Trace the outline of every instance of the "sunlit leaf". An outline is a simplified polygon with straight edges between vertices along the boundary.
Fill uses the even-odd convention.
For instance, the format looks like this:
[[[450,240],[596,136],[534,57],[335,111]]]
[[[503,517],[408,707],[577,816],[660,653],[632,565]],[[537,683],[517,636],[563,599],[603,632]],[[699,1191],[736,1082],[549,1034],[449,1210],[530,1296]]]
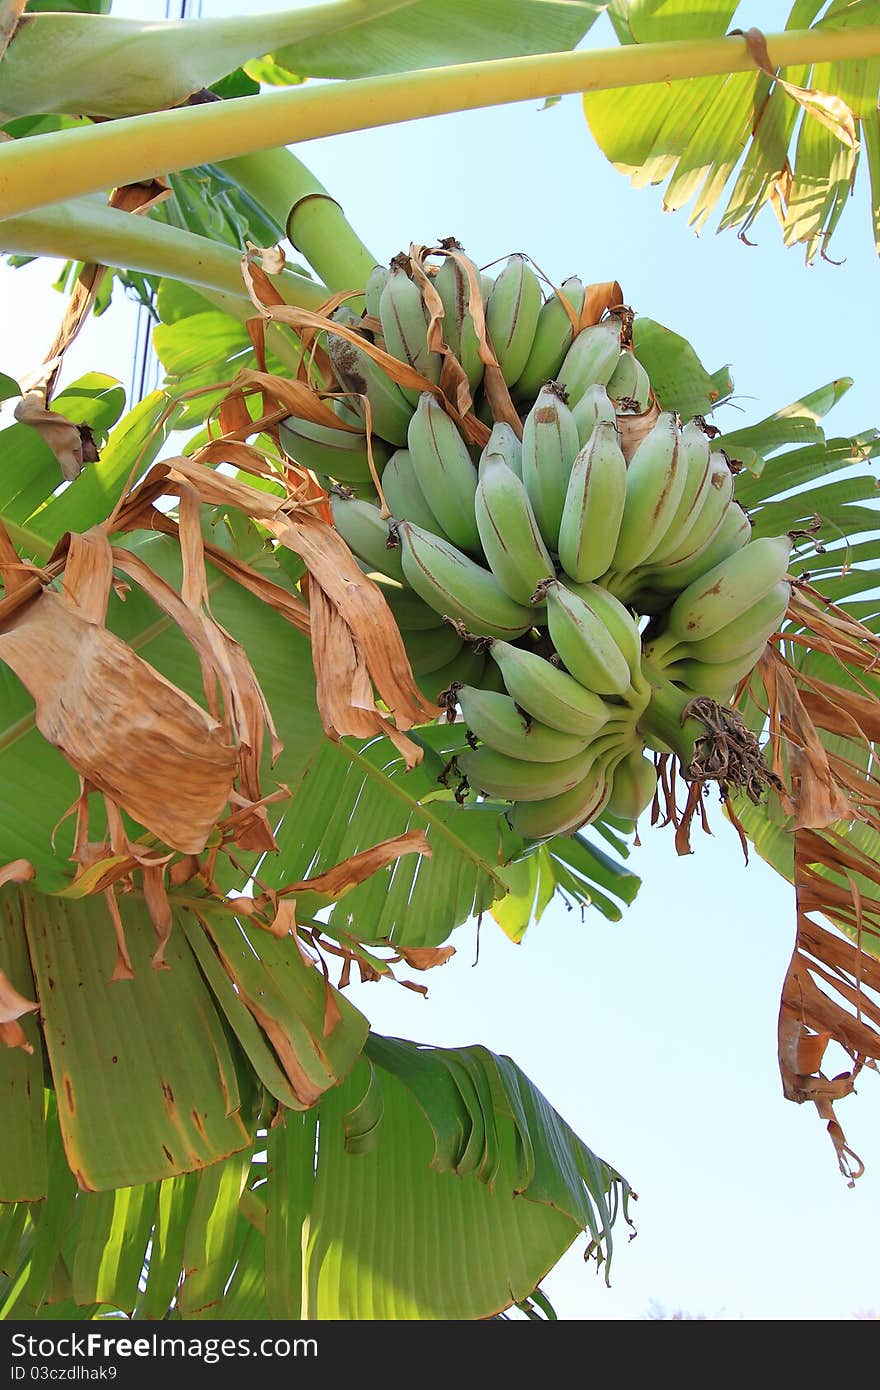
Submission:
[[[751,49],[757,65],[753,71],[646,84],[639,87],[584,94],[584,106],[590,130],[606,157],[637,186],[664,184],[663,209],[676,210],[690,204],[689,221],[698,231],[720,205],[719,228],[738,227],[744,237],[763,208],[771,205],[781,222],[785,244],[804,244],[808,261],[826,250],[851,191],[862,147],[867,151],[876,203],[880,58],[854,58],[839,62],[795,65],[774,74],[758,41]],[[739,17],[740,4],[726,0],[612,0],[610,11],[618,38],[625,44],[709,38],[729,33]],[[785,28],[855,28],[877,22],[875,5],[841,0],[827,8],[822,0],[795,0]],[[880,245],[877,208],[872,206],[875,234]]]

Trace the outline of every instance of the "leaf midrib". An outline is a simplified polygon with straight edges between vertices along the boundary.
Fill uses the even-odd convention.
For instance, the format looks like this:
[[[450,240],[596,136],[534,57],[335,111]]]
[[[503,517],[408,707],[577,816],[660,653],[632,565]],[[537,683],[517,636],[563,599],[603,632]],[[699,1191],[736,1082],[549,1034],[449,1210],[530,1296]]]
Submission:
[[[450,829],[442,819],[434,815],[428,807],[405,791],[395,779],[387,776],[353,748],[344,743],[339,743],[338,749],[368,777],[382,785],[382,787],[430,825],[462,855],[471,861],[480,871],[489,875],[505,895],[508,891],[507,886],[494,869],[464,841]]]

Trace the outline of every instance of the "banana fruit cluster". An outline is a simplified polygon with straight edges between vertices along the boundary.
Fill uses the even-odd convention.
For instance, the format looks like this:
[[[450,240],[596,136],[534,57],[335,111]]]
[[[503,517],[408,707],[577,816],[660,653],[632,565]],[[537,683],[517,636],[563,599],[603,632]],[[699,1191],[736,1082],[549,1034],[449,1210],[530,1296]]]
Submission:
[[[735,500],[732,468],[699,423],[660,411],[644,368],[631,349],[626,313],[607,312],[598,323],[583,322],[588,290],[574,277],[546,298],[526,258],[512,255],[493,282],[449,242],[436,269],[398,256],[389,268],[376,267],[364,290],[365,314],[336,310],[351,336],[325,335],[338,429],[291,417],[279,427],[283,448],[330,490],[333,522],[367,572],[380,584],[403,635],[416,679],[428,697],[459,708],[470,744],[455,761],[471,790],[504,801],[512,827],[529,840],[572,832],[603,813],[634,822],[653,799],[657,774],[645,747],[666,748],[652,731],[651,706],[664,686],[726,702],[752,668],[788,609],[790,537],[752,539],[749,518]],[[460,393],[448,399],[449,358],[470,392],[470,413],[487,428],[465,431]],[[384,353],[420,374],[422,390],[390,369]],[[634,419],[640,426],[636,448],[625,425]]]

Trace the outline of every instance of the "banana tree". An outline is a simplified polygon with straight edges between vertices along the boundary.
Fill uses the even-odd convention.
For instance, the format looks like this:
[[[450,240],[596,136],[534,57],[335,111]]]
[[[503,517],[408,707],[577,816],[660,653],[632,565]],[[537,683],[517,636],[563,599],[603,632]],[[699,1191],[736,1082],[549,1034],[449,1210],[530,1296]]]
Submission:
[[[639,5],[611,6],[624,47],[569,53],[604,6],[531,3],[445,5],[441,38],[433,0],[343,0],[282,15],[150,26],[106,16],[107,5],[29,7],[12,1],[0,9],[0,102],[12,140],[0,148],[0,210],[6,251],[75,261],[79,287],[56,356],[85,319],[102,265],[132,273],[161,321],[154,336],[167,381],[123,419],[116,384],[87,378],[52,399],[54,360],[4,436],[2,569],[4,933],[0,934],[4,1086],[14,1115],[1,1140],[3,1315],[92,1317],[109,1308],[157,1317],[485,1317],[529,1298],[579,1230],[603,1260],[629,1185],[576,1138],[512,1062],[480,1049],[439,1050],[378,1036],[337,986],[439,965],[454,927],[488,910],[515,939],[555,893],[615,916],[638,885],[622,863],[639,805],[594,816],[595,831],[519,833],[502,792],[477,797],[449,773],[468,766],[462,723],[431,722],[440,684],[417,670],[418,631],[395,621],[395,586],[368,581],[354,556],[330,521],[325,482],[342,480],[383,501],[379,397],[346,377],[339,340],[380,369],[383,403],[438,397],[473,451],[502,423],[518,434],[531,399],[500,325],[500,295],[481,312],[478,273],[454,247],[415,248],[396,270],[423,295],[426,359],[399,349],[370,295],[375,261],[329,193],[279,141],[506,100],[732,73],[815,121],[820,108],[843,148],[844,113],[818,98],[833,82],[792,93],[756,63],[756,39],[722,38],[717,4],[655,29]],[[761,537],[808,528],[822,514],[826,572],[817,576],[812,541],[802,540],[793,571],[809,567],[816,590],[798,589],[779,641],[738,695],[746,725],[723,717],[725,774],[706,764],[709,724],[683,719],[682,686],[657,674],[649,734],[662,771],[657,807],[685,844],[706,775],[726,785],[729,812],[799,890],[799,944],[784,996],[783,1069],[791,1099],[812,1099],[832,1122],[834,1091],[817,1074],[829,1035],[845,1041],[858,1066],[877,1053],[874,1015],[804,1000],[814,964],[869,987],[876,801],[862,739],[873,737],[871,569],[852,571],[852,539],[874,527],[865,475],[805,486],[878,452],[874,433],[828,441],[817,423],[846,386],[839,382],[714,443]],[[564,348],[611,321],[628,374],[612,412],[633,452],[661,412],[704,418],[733,388],[726,371],[707,373],[685,341],[652,321],[619,314],[620,286],[585,288],[561,326]],[[859,4],[817,18],[800,5],[767,50],[776,64],[858,63],[868,86],[880,35]],[[311,428],[365,434],[353,405],[366,403],[366,458],[356,479],[306,460]],[[753,753],[730,772],[740,728],[760,732],[770,703],[773,768]],[[471,318],[438,305],[441,267],[459,270]],[[816,905],[857,942],[849,951],[810,934]],[[386,1194],[406,1191],[410,1206],[391,1243],[382,1217]],[[260,252],[287,235],[313,273]],[[755,805],[755,784],[779,777],[789,798]],[[146,203],[101,190],[156,179]],[[196,430],[181,455],[159,459],[175,429]],[[840,824],[855,817],[861,839],[841,853]],[[675,767],[689,777],[685,809],[676,800]],[[476,380],[467,382],[468,331]],[[445,1231],[448,1251],[424,1241]]]

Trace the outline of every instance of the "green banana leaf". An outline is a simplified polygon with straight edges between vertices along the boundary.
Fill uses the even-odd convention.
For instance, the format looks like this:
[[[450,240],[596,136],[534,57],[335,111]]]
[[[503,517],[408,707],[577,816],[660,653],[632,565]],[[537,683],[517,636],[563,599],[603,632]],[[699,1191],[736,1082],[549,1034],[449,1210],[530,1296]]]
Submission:
[[[8,1316],[94,1316],[112,1309],[152,1318],[176,1318],[481,1319],[528,1300],[545,1274],[583,1230],[596,1259],[610,1267],[615,1222],[633,1195],[626,1181],[578,1138],[513,1062],[481,1048],[432,1049],[373,1034],[355,1071],[315,1109],[301,1114],[283,1109],[269,1129],[259,1131],[250,1147],[197,1174],[100,1194],[75,1193],[50,1103],[47,1129],[52,1166],[48,1201],[0,1207],[0,1300]]]
[[[722,367],[710,375],[700,363],[692,346],[681,336],[649,318],[638,315],[633,324],[633,348],[636,356],[648,373],[653,391],[662,409],[676,411],[686,421],[697,415],[707,415],[732,394],[733,384],[728,368]]]
[[[771,204],[781,220],[785,245],[804,244],[808,261],[826,252],[849,196],[862,153],[869,165],[874,236],[880,247],[880,216],[876,191],[880,174],[880,117],[877,100],[880,83],[880,58],[853,58],[842,62],[790,66],[782,73],[787,83],[819,93],[818,102],[795,97],[759,67],[749,72],[643,85],[637,88],[584,94],[584,108],[590,131],[603,153],[636,186],[664,183],[663,210],[678,210],[690,204],[689,222],[699,231],[727,192],[718,230],[736,227],[744,237],[763,208]],[[613,0],[608,10],[621,44],[722,37],[740,22],[744,29],[756,19],[734,0],[675,0],[658,6],[655,0]],[[877,6],[870,0],[794,0],[785,29],[857,27],[877,23]],[[833,103],[825,106],[836,129],[820,122],[811,111],[828,95],[845,104],[852,116],[850,129]]]
[[[386,739],[326,745],[307,773],[276,834],[280,854],[260,864],[260,881],[271,886],[318,873],[377,842],[416,828],[425,831],[431,857],[408,856],[372,875],[334,906],[320,928],[341,942],[388,943],[399,949],[439,946],[456,926],[489,909],[509,933],[519,940],[529,923],[541,915],[533,895],[528,904],[517,896],[507,909],[499,906],[520,872],[531,874],[534,855],[509,829],[502,804],[487,802],[459,804],[437,778],[452,754],[465,746],[462,725],[442,725],[422,730],[419,738],[426,750],[422,765],[408,772],[399,754]],[[620,910],[601,890],[631,903],[639,886],[638,877],[580,837],[555,837],[540,854],[543,867],[542,904],[568,874],[565,886],[578,906],[596,905],[605,915],[620,916]]]
[[[293,1110],[311,1105],[346,1075],[360,1055],[367,1036],[367,1021],[301,954],[294,940],[251,930],[215,906],[198,906],[198,917],[178,906],[166,951],[166,970],[151,966],[157,938],[140,896],[131,894],[120,905],[133,978],[114,978],[115,937],[102,897],[62,900],[8,886],[1,892],[0,962],[20,995],[40,1003],[42,1028],[38,1035],[26,1017],[24,1025],[33,1056],[10,1046],[0,1050],[0,1082],[9,1137],[0,1146],[0,1201],[35,1201],[45,1196],[47,1179],[42,1097],[42,1069],[47,1066],[59,1099],[58,1118],[69,1165],[83,1191],[97,1191],[157,1181],[203,1168],[247,1147],[253,1138],[258,1083]]]
[[[283,12],[241,15],[166,24],[85,14],[38,15],[11,42],[0,75],[0,110],[9,117],[49,111],[113,118],[180,105],[194,92],[213,85],[248,61],[272,55],[272,78],[278,83],[288,70],[296,81],[308,76],[346,78],[574,48],[606,6],[589,0],[445,0],[440,12],[434,0],[361,0],[360,4],[328,6],[317,20],[302,6]],[[53,80],[47,87],[44,74],[51,64]]]
[[[94,14],[109,14],[112,7],[112,0],[28,0],[25,9],[26,13],[56,12]]]

